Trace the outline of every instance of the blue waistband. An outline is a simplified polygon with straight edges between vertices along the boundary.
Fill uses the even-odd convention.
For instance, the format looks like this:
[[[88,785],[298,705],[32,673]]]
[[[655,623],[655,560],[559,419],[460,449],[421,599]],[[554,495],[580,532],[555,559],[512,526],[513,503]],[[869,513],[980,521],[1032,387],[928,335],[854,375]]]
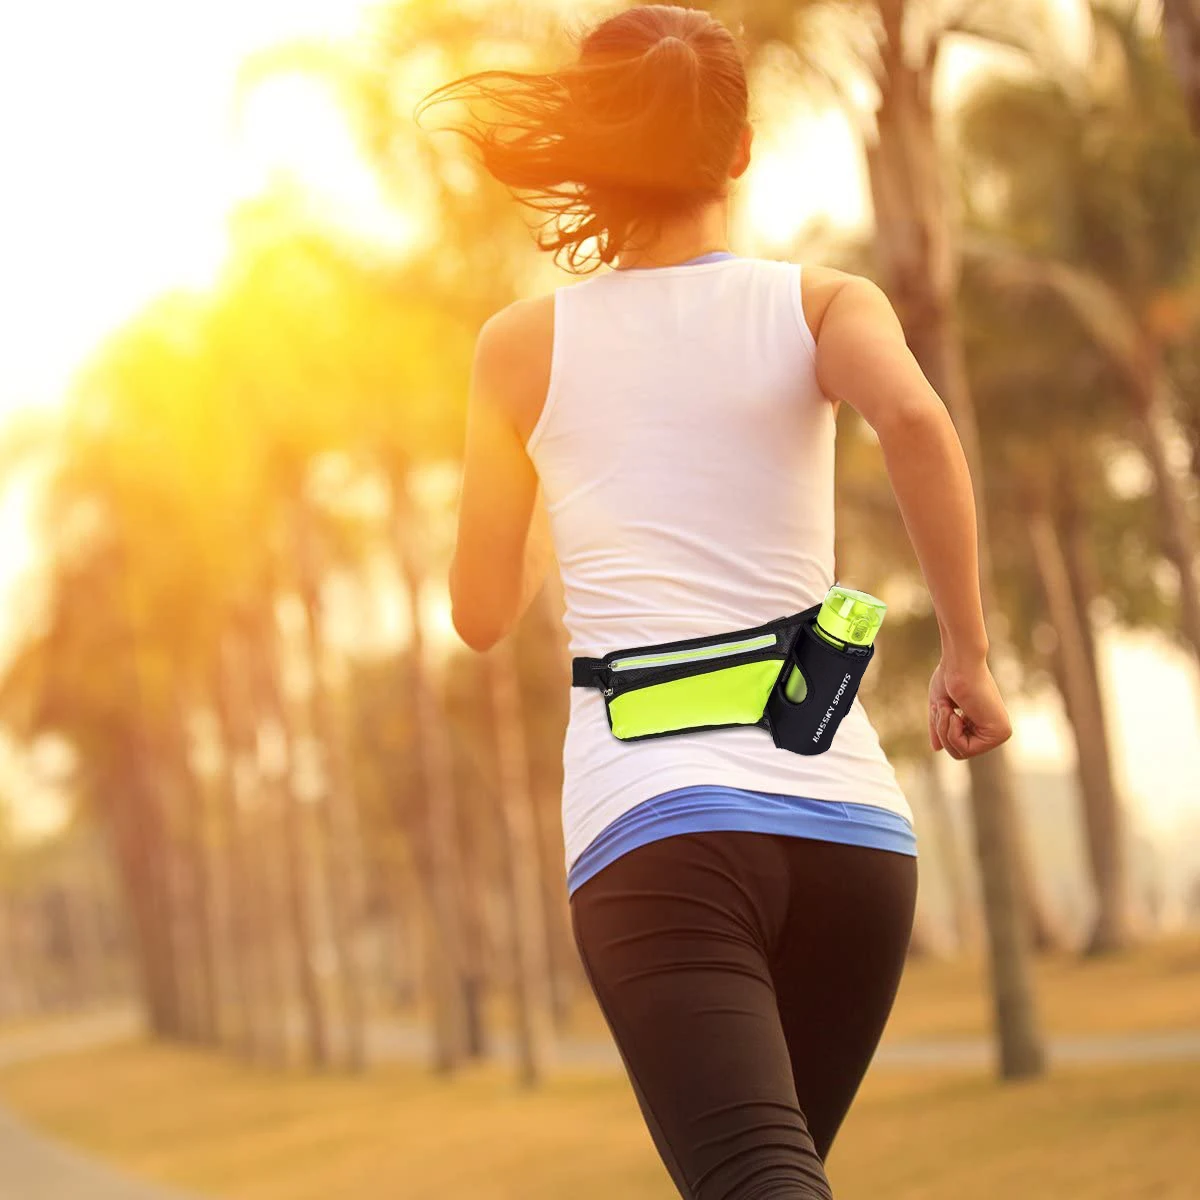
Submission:
[[[743,831],[800,837],[860,846],[917,856],[917,845],[913,828],[903,815],[872,805],[827,801],[718,785],[700,785],[675,789],[645,801],[613,821],[593,841],[571,867],[568,877],[569,894],[618,858],[640,846],[680,833]]]

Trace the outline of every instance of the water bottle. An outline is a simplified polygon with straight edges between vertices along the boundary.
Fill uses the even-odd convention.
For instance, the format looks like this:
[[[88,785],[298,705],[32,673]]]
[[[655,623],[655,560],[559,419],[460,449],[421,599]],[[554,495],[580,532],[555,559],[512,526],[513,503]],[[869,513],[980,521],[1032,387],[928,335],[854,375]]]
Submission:
[[[882,624],[887,607],[885,602],[867,593],[850,589],[835,584],[827,594],[812,629],[826,641],[839,650],[845,650],[847,645],[871,646]],[[803,701],[808,693],[808,682],[799,667],[793,667],[784,689],[787,699],[795,703]]]

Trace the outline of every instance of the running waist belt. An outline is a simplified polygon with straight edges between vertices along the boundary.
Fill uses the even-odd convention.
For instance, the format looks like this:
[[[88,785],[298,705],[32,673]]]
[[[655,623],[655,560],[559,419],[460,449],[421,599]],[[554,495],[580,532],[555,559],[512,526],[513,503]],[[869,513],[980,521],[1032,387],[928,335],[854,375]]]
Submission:
[[[826,751],[856,695],[860,681],[874,653],[874,645],[834,647],[812,629],[821,604],[749,629],[609,652],[602,657],[574,657],[572,664],[572,686],[599,688],[604,697],[609,725],[615,737],[627,741],[742,725],[758,726],[770,733],[777,747],[808,756]],[[802,672],[808,685],[804,698],[796,703],[785,695],[785,683],[794,666]]]

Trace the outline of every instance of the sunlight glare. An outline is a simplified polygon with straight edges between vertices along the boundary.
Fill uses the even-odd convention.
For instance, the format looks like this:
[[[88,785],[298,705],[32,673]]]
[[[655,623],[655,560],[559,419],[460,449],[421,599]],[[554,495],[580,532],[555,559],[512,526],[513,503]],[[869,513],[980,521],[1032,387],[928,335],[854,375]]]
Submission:
[[[57,402],[77,365],[105,336],[163,290],[210,285],[226,255],[226,215],[245,194],[246,166],[234,151],[232,107],[238,69],[246,56],[265,46],[301,36],[341,36],[352,32],[366,7],[363,0],[225,0],[205,6],[166,5],[148,0],[115,0],[103,5],[44,0],[7,8],[0,20],[0,162],[7,182],[0,199],[0,318],[8,335],[0,375],[0,414],[17,406]],[[305,108],[296,119],[307,123],[313,115]]]
[[[821,113],[802,112],[776,129],[759,131],[756,159],[747,175],[746,216],[754,237],[777,251],[786,248],[810,221],[823,217],[838,229],[860,230],[869,218],[867,192],[860,152],[845,114],[829,108]]]

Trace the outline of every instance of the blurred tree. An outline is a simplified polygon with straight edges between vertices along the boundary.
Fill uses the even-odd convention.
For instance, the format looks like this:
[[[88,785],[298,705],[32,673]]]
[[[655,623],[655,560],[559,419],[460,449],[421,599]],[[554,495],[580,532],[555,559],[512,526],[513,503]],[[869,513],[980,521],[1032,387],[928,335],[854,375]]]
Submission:
[[[1050,294],[1087,333],[1124,387],[1133,439],[1146,456],[1160,507],[1159,537],[1178,578],[1178,629],[1200,664],[1200,546],[1189,488],[1177,469],[1173,450],[1180,424],[1194,424],[1197,400],[1177,386],[1172,365],[1185,365],[1200,317],[1200,162],[1159,44],[1140,30],[1133,8],[1096,6],[1096,49],[1082,79],[1056,78],[994,84],[983,90],[964,118],[965,171],[998,187],[1004,202],[980,207],[991,215],[985,229],[997,238],[972,246],[973,255],[986,264],[992,285]]]
[[[505,59],[526,66],[560,36],[557,20],[518,6],[469,13],[439,5],[392,5],[378,10],[370,36],[351,49],[299,43],[259,57],[245,71],[246,97],[281,72],[300,71],[327,81],[338,96],[388,195],[406,212],[418,212],[429,234],[391,290],[404,303],[404,278],[419,279],[421,307],[471,333],[489,315],[517,297],[538,268],[519,211],[505,192],[466,161],[458,145],[433,138],[414,126],[411,114],[422,94],[441,80]],[[464,885],[446,712],[425,651],[419,598],[432,575],[446,571],[450,548],[432,546],[411,493],[413,467],[440,445],[452,459],[460,453],[467,379],[461,379],[456,397],[443,371],[427,393],[442,403],[442,411],[424,424],[415,405],[402,425],[367,410],[361,414],[392,496],[395,554],[410,597],[410,623],[418,649],[412,661],[427,818],[429,886],[441,960],[434,977],[441,981],[436,1055],[442,1069],[452,1068],[465,1046],[480,1046],[483,990],[477,961],[482,931],[477,877]],[[496,680],[513,702],[489,708],[490,721],[471,724],[471,736],[490,739],[499,753],[498,793],[505,845],[531,855],[525,868],[502,855],[506,899],[511,919],[523,1078],[530,1083],[539,1077],[543,1052],[539,1025],[546,986],[546,956],[562,945],[548,930],[566,928],[560,905],[558,924],[547,920],[551,875],[540,852],[531,794],[544,795],[529,779],[529,741],[519,681]]]
[[[1184,637],[1195,652],[1200,621],[1195,523],[1187,488],[1171,461],[1178,419],[1188,420],[1187,407],[1173,380],[1173,348],[1186,342],[1200,295],[1200,167],[1159,48],[1138,27],[1133,9],[1096,8],[1096,47],[1082,79],[1060,77],[997,81],[979,90],[963,117],[963,156],[977,223],[991,240],[971,247],[983,269],[976,293],[990,344],[1010,347],[990,357],[1013,382],[995,398],[1008,423],[1023,407],[1039,435],[1010,460],[1011,475],[1026,482],[1020,506],[1056,636],[1055,668],[1076,738],[1089,856],[1100,906],[1088,946],[1093,953],[1120,948],[1129,938],[1124,822],[1111,771],[1091,606],[1099,590],[1118,595],[1118,612],[1138,622],[1157,615],[1169,633],[1179,626],[1173,598],[1161,594],[1153,553],[1099,554],[1092,544],[1096,496],[1105,496],[1105,450],[1130,432],[1145,453],[1160,504],[1160,520],[1139,522],[1136,537],[1149,547],[1160,541],[1175,566]],[[1055,405],[1031,411],[1028,396],[1054,392]],[[995,283],[1020,288],[1006,312]],[[1040,462],[1040,480],[1030,480],[1030,470]]]
[[[390,519],[394,550],[404,583],[410,634],[409,668],[416,726],[416,752],[420,766],[424,816],[421,828],[414,833],[425,846],[425,873],[430,911],[437,934],[431,946],[435,951],[430,973],[435,986],[435,1069],[445,1073],[456,1069],[473,1041],[478,1049],[483,1041],[482,990],[466,954],[463,903],[461,848],[456,822],[457,796],[450,736],[426,637],[422,597],[430,568],[427,541],[411,492],[407,465],[399,456],[388,454],[385,459],[391,508]]]
[[[1200,138],[1200,2],[1196,0],[1163,0],[1163,27],[1169,56],[1189,113],[1193,132]]]
[[[331,655],[324,634],[321,581],[328,568],[318,561],[316,515],[301,496],[293,505],[290,518],[291,548],[302,612],[303,646],[309,677],[309,728],[321,755],[322,798],[316,807],[321,828],[332,929],[332,941],[344,1014],[347,1063],[354,1072],[365,1068],[365,991],[356,950],[356,932],[362,913],[361,857],[358,844],[356,804],[347,763],[344,731],[338,718],[328,674]]]
[[[239,673],[233,668],[237,660],[247,661],[235,646],[232,613],[229,629],[219,638],[210,667],[209,702],[214,716],[217,765],[213,784],[221,820],[221,841],[225,848],[225,902],[227,910],[228,955],[225,965],[236,1031],[231,1039],[239,1054],[252,1061],[268,1058],[269,1027],[285,1025],[264,997],[252,929],[261,916],[252,881],[252,857],[247,815],[239,791],[240,766],[245,768],[251,724]],[[311,1062],[324,1063],[327,1059],[321,1014],[307,1009],[309,1036],[308,1045]],[[284,861],[290,863],[291,846],[284,840]],[[311,1000],[301,980],[301,997]]]
[[[566,868],[561,819],[563,776],[562,746],[569,710],[571,659],[563,618],[565,601],[560,574],[554,566],[516,635],[515,653],[522,670],[522,686],[526,697],[527,735],[531,784],[540,862],[551,1010],[556,1029],[564,1032],[570,1021],[575,987],[584,982],[575,946],[568,901]]]
[[[1120,949],[1130,937],[1125,859],[1128,833],[1114,777],[1097,659],[1096,606],[1104,590],[1121,599],[1144,588],[1145,562],[1140,555],[1132,572],[1119,571],[1115,558],[1103,587],[1094,570],[1091,537],[1097,511],[1103,507],[1127,522],[1139,509],[1113,495],[1104,464],[1124,416],[1118,389],[1104,361],[1070,320],[1045,296],[1019,310],[1004,301],[978,272],[968,271],[961,298],[973,385],[980,403],[981,437],[988,459],[992,510],[996,515],[997,573],[1005,610],[1010,614],[1011,646],[1026,668],[1026,690],[1033,694],[1048,676],[1061,695],[1074,740],[1083,818],[1097,898],[1097,915],[1086,945],[1093,954]],[[1052,629],[1052,649],[1046,651],[1043,636]]]
[[[495,734],[496,790],[501,812],[508,905],[513,952],[520,1079],[527,1087],[539,1083],[544,1073],[549,1002],[545,931],[540,879],[542,868],[534,819],[523,700],[511,635],[484,656],[483,670],[491,698],[491,717]]]

